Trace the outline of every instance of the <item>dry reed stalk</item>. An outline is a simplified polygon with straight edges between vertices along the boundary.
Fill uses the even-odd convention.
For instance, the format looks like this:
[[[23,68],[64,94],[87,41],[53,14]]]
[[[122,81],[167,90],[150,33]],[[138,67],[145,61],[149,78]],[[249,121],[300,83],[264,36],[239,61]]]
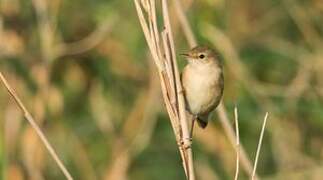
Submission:
[[[239,174],[239,167],[240,151],[240,141],[239,132],[238,115],[238,110],[236,106],[235,105],[234,112],[235,122],[236,138],[236,167],[235,178],[233,179],[238,180]]]
[[[220,103],[218,108],[217,109],[217,113],[219,117],[219,119],[228,138],[232,146],[235,147],[236,145],[236,139],[235,137],[234,130],[231,125],[225,108],[223,104],[224,103]],[[240,145],[239,150],[239,157],[241,161],[242,168],[247,172],[250,177],[251,177],[252,173],[252,164],[247,154],[242,145]],[[256,176],[257,178],[257,175]]]
[[[20,99],[17,95],[13,88],[11,88],[11,87],[1,72],[0,73],[0,77],[1,81],[9,93],[14,99],[16,103],[19,107],[23,113],[25,118],[26,118],[41,140],[56,163],[63,173],[68,180],[73,180],[72,176],[70,174],[58,156],[53,148],[50,144],[42,131],[35,121]]]
[[[266,112],[263,123],[261,132],[258,144],[257,149],[256,155],[254,163],[253,170],[251,178],[252,180],[256,179],[256,170],[259,156],[262,143],[263,137],[264,132],[268,116],[268,112]]]
[[[185,109],[184,97],[179,72],[177,65],[174,42],[172,31],[170,24],[170,19],[168,11],[167,0],[162,0],[163,30],[160,34],[157,26],[156,11],[156,4],[155,0],[148,0],[139,2],[139,0],[134,0],[140,23],[144,33],[146,40],[154,61],[157,67],[162,89],[163,97],[166,108],[169,115],[172,126],[183,162],[183,166],[186,174],[187,179],[191,180],[195,179],[193,163],[193,159],[187,119]]]

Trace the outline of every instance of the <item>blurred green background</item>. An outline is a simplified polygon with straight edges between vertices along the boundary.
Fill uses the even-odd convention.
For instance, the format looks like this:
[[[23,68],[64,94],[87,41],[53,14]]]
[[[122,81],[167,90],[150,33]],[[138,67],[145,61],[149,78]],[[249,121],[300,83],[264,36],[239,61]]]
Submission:
[[[162,101],[157,71],[153,63],[132,1],[108,0],[0,0],[0,70],[17,92],[26,106],[41,127],[75,179],[157,180],[168,179],[185,179],[180,157],[170,123]],[[261,179],[312,179],[316,180],[323,179],[323,75],[323,0],[317,0],[226,0],[183,0],[181,2],[199,44],[206,44],[218,50],[225,65],[225,86],[224,101],[229,117],[233,121],[233,108],[236,103],[239,110],[240,135],[242,144],[253,163],[263,118],[266,111],[270,113],[259,161],[257,172]],[[0,90],[0,116],[1,130],[0,159],[3,179],[15,180],[26,179],[64,179],[64,177],[2,84]],[[207,180],[220,179],[233,179],[235,170],[235,152],[226,135],[215,113],[209,126],[205,131],[196,128],[193,147],[197,179]],[[170,12],[175,39],[177,54],[189,49],[174,9],[173,1],[169,0]],[[248,179],[248,175],[241,166],[240,179]],[[185,65],[185,61],[179,56],[179,63],[181,68]]]

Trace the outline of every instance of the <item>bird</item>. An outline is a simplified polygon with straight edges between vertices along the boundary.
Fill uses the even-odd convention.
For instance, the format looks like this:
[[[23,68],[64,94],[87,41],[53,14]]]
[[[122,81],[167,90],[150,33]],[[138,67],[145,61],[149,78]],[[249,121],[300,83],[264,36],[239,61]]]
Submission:
[[[210,114],[219,104],[222,98],[224,89],[224,85],[223,66],[222,62],[219,58],[217,53],[213,49],[206,46],[196,46],[190,50],[186,53],[181,54],[187,59],[188,63],[184,68],[181,74],[181,81],[186,105],[186,109],[193,117],[191,129],[191,138],[192,134],[195,120],[196,120],[199,126],[203,129],[208,125],[208,118]]]

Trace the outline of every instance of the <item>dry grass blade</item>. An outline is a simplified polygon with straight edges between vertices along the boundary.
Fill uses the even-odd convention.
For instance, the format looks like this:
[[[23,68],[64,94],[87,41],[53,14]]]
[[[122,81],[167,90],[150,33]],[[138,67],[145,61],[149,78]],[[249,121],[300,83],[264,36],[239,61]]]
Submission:
[[[38,125],[37,125],[35,121],[20,99],[17,95],[15,91],[13,90],[1,72],[0,73],[0,77],[1,81],[4,85],[8,91],[9,93],[14,99],[17,104],[24,114],[25,117],[31,125],[36,132],[54,160],[57,164],[65,176],[68,180],[72,180],[73,179],[72,177],[66,168],[61,161],[53,148],[50,144]]]
[[[238,180],[239,172],[239,167],[240,151],[240,144],[239,131],[238,116],[238,110],[236,106],[234,109],[235,122],[236,138],[236,167],[235,178],[233,179]]]
[[[234,145],[235,147],[235,142],[236,138],[235,137],[233,128],[232,128],[225,108],[223,104],[224,103],[220,103],[217,109],[217,112],[222,125],[226,135],[227,135],[229,140],[233,147]],[[242,167],[248,174],[251,178],[252,172],[252,164],[247,155],[247,154],[242,146],[240,146],[240,150],[239,159],[240,157]]]
[[[167,0],[161,0],[163,20],[163,30],[160,34],[157,27],[156,8],[156,4],[155,0],[140,1],[134,0],[140,23],[142,27],[147,43],[159,72],[160,81],[162,89],[164,101],[167,109],[177,142],[179,146],[180,153],[183,161],[183,165],[186,175],[189,180],[194,180],[195,178],[193,165],[193,161],[189,131],[185,108],[184,98],[179,71],[177,65],[174,41],[171,28]],[[162,41],[159,41],[161,37]]]
[[[266,123],[268,116],[268,112],[267,112],[264,118],[264,119],[261,132],[258,144],[257,149],[256,155],[253,168],[252,178],[251,178],[252,180],[256,179],[255,177],[257,165],[259,156],[262,143],[264,131],[265,129]]]

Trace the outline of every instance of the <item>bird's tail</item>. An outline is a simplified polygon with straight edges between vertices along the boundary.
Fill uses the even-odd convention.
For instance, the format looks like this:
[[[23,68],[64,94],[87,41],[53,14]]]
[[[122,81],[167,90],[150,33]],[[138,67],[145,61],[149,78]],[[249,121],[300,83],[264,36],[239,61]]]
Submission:
[[[204,116],[199,116],[198,115],[197,120],[199,127],[203,128],[202,129],[206,128],[206,127],[208,124],[208,115]]]

